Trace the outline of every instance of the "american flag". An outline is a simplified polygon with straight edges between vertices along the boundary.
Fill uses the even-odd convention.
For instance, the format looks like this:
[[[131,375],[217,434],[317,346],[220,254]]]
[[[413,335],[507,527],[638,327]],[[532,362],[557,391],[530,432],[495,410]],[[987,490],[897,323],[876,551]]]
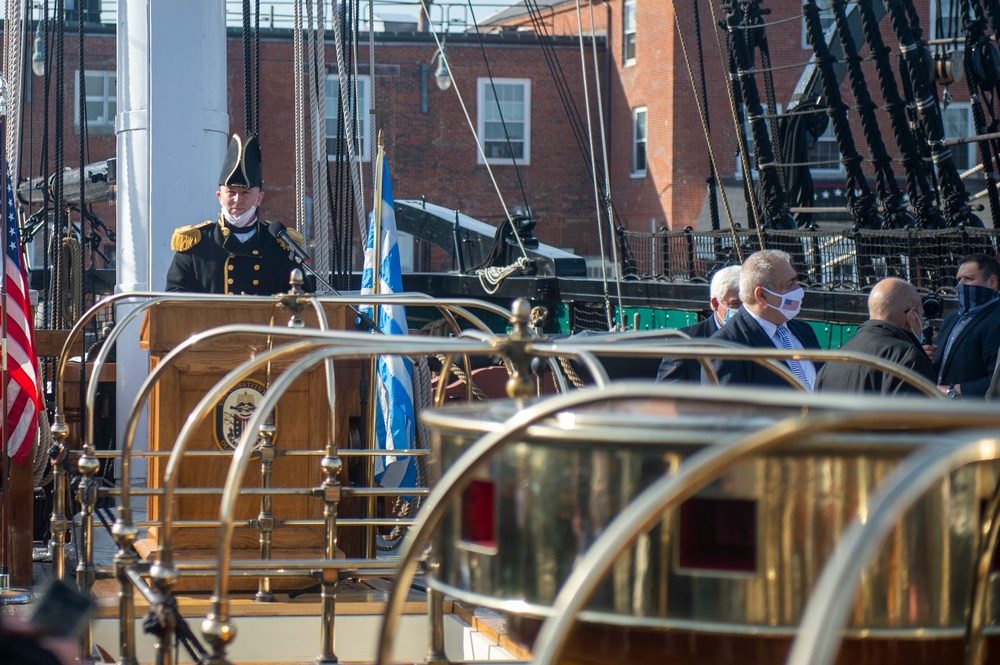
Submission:
[[[795,310],[798,305],[799,301],[795,299],[787,298],[783,298],[781,307],[782,309],[791,311]]]
[[[6,393],[7,454],[20,463],[26,462],[34,441],[40,404],[35,346],[27,280],[22,257],[17,219],[9,170],[4,169],[5,202],[4,214],[5,230],[5,293],[4,312],[6,331],[7,374]]]

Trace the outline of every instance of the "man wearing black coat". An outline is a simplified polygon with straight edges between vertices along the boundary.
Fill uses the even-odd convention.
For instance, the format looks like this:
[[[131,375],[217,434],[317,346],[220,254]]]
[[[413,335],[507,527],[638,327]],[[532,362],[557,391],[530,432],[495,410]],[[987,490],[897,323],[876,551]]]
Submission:
[[[995,257],[984,254],[972,254],[961,259],[956,277],[959,309],[945,318],[935,344],[929,350],[933,355],[939,390],[949,397],[984,398],[996,366],[1000,342],[1000,298],[997,291],[1000,286],[1000,267]]]
[[[934,383],[937,377],[931,361],[921,346],[917,335],[921,333],[923,324],[922,303],[918,292],[912,285],[898,278],[887,278],[877,283],[869,294],[868,303],[870,320],[862,324],[852,338],[842,346],[842,350],[862,352],[897,364],[913,371]],[[917,388],[875,368],[847,362],[829,362],[818,372],[816,390],[830,391],[879,393],[883,395],[922,394]]]
[[[819,349],[819,342],[810,325],[793,319],[801,308],[803,290],[799,285],[796,271],[792,268],[788,253],[777,250],[765,250],[754,253],[746,259],[741,269],[740,294],[743,305],[738,314],[722,327],[712,338],[758,348]],[[786,380],[764,366],[751,361],[717,360],[713,363],[721,385],[753,385],[791,388]],[[800,381],[811,390],[815,382],[817,367],[811,361],[790,360],[786,363]]]
[[[690,338],[709,338],[740,310],[739,288],[740,266],[728,266],[717,271],[712,279],[710,287],[710,304],[712,315],[701,322],[679,329]],[[701,377],[701,367],[697,360],[671,357],[665,357],[660,364],[656,378],[657,382],[693,381],[698,382]]]
[[[258,218],[257,210],[263,199],[260,150],[256,137],[251,137],[244,143],[234,134],[221,173],[217,195],[221,208],[219,219],[206,221],[198,225],[181,227],[175,231],[170,246],[176,253],[167,274],[166,290],[218,294],[268,295],[288,291],[290,272],[299,266],[290,258],[290,248],[281,240],[271,235],[268,223]],[[296,242],[301,242],[301,236],[290,228],[288,232]]]

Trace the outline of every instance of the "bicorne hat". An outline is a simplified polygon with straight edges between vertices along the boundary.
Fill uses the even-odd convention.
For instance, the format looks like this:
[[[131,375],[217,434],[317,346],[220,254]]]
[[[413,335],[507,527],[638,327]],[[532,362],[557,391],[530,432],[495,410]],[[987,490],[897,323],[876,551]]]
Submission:
[[[253,135],[242,142],[239,136],[234,134],[230,144],[221,170],[219,184],[221,186],[244,188],[262,187],[261,166],[261,152],[257,138]]]

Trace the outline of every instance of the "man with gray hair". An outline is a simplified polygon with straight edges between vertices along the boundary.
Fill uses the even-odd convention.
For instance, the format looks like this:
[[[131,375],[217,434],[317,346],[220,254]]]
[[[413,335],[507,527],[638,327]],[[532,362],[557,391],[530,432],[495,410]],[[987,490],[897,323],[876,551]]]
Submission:
[[[679,329],[691,338],[709,338],[738,312],[741,305],[739,293],[740,266],[728,266],[717,271],[712,278],[710,288],[710,304],[712,315],[701,322]],[[700,365],[697,360],[666,357],[661,361],[656,378],[656,382],[700,381],[701,373]]]
[[[934,384],[937,376],[931,361],[920,344],[923,322],[923,307],[919,293],[910,283],[897,278],[888,278],[880,281],[873,287],[868,299],[869,320],[862,324],[852,338],[842,346],[842,350],[863,352],[898,364],[914,371]],[[826,391],[867,392],[891,395],[909,393],[920,394],[916,388],[875,368],[846,362],[831,362],[824,365],[817,377],[816,389]]]
[[[803,349],[820,349],[816,335],[808,324],[794,319],[801,307],[804,293],[787,253],[779,250],[762,250],[751,255],[743,263],[740,278],[740,295],[743,305],[737,314],[716,333],[711,338],[756,348]],[[717,360],[713,362],[720,384],[790,387],[786,380],[764,366],[751,361]],[[787,360],[786,364],[799,380],[812,390],[818,368],[809,360]]]

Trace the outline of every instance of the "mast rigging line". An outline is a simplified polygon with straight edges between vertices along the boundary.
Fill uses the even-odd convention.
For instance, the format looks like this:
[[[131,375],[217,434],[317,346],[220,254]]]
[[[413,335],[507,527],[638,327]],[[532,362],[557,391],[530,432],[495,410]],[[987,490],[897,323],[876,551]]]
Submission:
[[[428,23],[428,29],[436,44],[440,57],[448,68],[449,76],[452,80],[452,86],[458,99],[462,111],[475,141],[479,154],[483,157],[483,161],[498,197],[506,219],[506,223],[510,224],[513,235],[520,249],[523,258],[528,259],[527,252],[506,204],[492,168],[487,159],[482,144],[461,93],[460,88],[455,78],[439,35],[433,24],[426,5],[421,3],[421,10],[426,16]]]
[[[601,206],[595,159],[595,150],[590,110],[589,91],[585,53],[583,42],[583,31],[580,4],[580,0],[575,1],[581,65],[581,72],[584,95],[584,104],[587,111],[586,115],[589,155],[597,216],[598,234],[601,262],[602,284],[606,310],[607,323],[609,332],[615,330],[616,322],[612,314],[612,308],[609,294],[607,272],[607,262],[605,252],[603,228],[601,221]],[[602,149],[606,155],[607,146],[603,144]],[[620,289],[619,281],[619,307],[621,306]],[[616,240],[612,234],[612,243]]]
[[[343,129],[348,156],[348,167],[352,182],[355,211],[363,243],[367,239],[367,227],[361,161],[357,158],[354,138],[355,134],[352,125],[358,118],[357,107],[350,107],[351,96],[348,87],[349,76],[345,76],[345,47],[341,33],[342,29],[340,11],[332,11],[338,78],[340,111],[344,120],[341,124]],[[358,84],[358,79],[355,59],[353,82],[355,98]],[[353,32],[355,45],[354,50],[356,54],[356,18]]]
[[[613,211],[611,195],[610,164],[609,165],[606,124],[603,101],[601,93],[602,89],[600,71],[597,56],[596,43],[593,37],[590,41],[594,71],[595,89],[597,93],[598,123],[600,129],[605,183],[605,212],[611,240],[612,259],[616,268],[615,280],[619,311],[622,318],[621,328],[625,329],[624,312],[621,291],[621,272],[619,268],[622,264],[619,259],[618,250],[618,243],[619,237],[615,232],[613,220]],[[596,34],[596,23],[594,17],[593,2],[588,3],[591,23],[591,35]],[[600,211],[598,211],[598,224],[601,224]],[[582,47],[582,30],[581,32],[581,49]]]
[[[526,212],[530,215],[530,208],[524,186],[514,153],[499,97],[497,93],[495,82],[486,52],[481,32],[475,17],[472,0],[467,0],[468,5],[477,37],[487,74],[497,107],[506,143],[511,156],[511,161],[522,197]]]
[[[676,0],[671,0],[671,5],[685,63],[691,83],[694,100],[698,108],[707,147],[711,171],[717,182],[721,182],[721,173],[719,169],[712,143],[707,106],[707,100],[699,96],[699,92],[696,84],[688,50],[681,26]],[[737,257],[742,265],[743,255],[741,247],[736,231],[733,215],[724,186],[719,191],[727,217]],[[700,33],[697,38],[701,39]],[[704,81],[704,74],[701,79]]]
[[[537,0],[525,0],[525,7],[541,49],[561,103],[565,112],[584,165],[589,171],[590,166],[583,128],[583,123],[574,97],[569,91],[569,85],[558,57],[552,44],[552,39],[541,13]],[[624,226],[627,220],[622,220],[611,198],[604,196],[610,205],[614,218],[620,226]]]

